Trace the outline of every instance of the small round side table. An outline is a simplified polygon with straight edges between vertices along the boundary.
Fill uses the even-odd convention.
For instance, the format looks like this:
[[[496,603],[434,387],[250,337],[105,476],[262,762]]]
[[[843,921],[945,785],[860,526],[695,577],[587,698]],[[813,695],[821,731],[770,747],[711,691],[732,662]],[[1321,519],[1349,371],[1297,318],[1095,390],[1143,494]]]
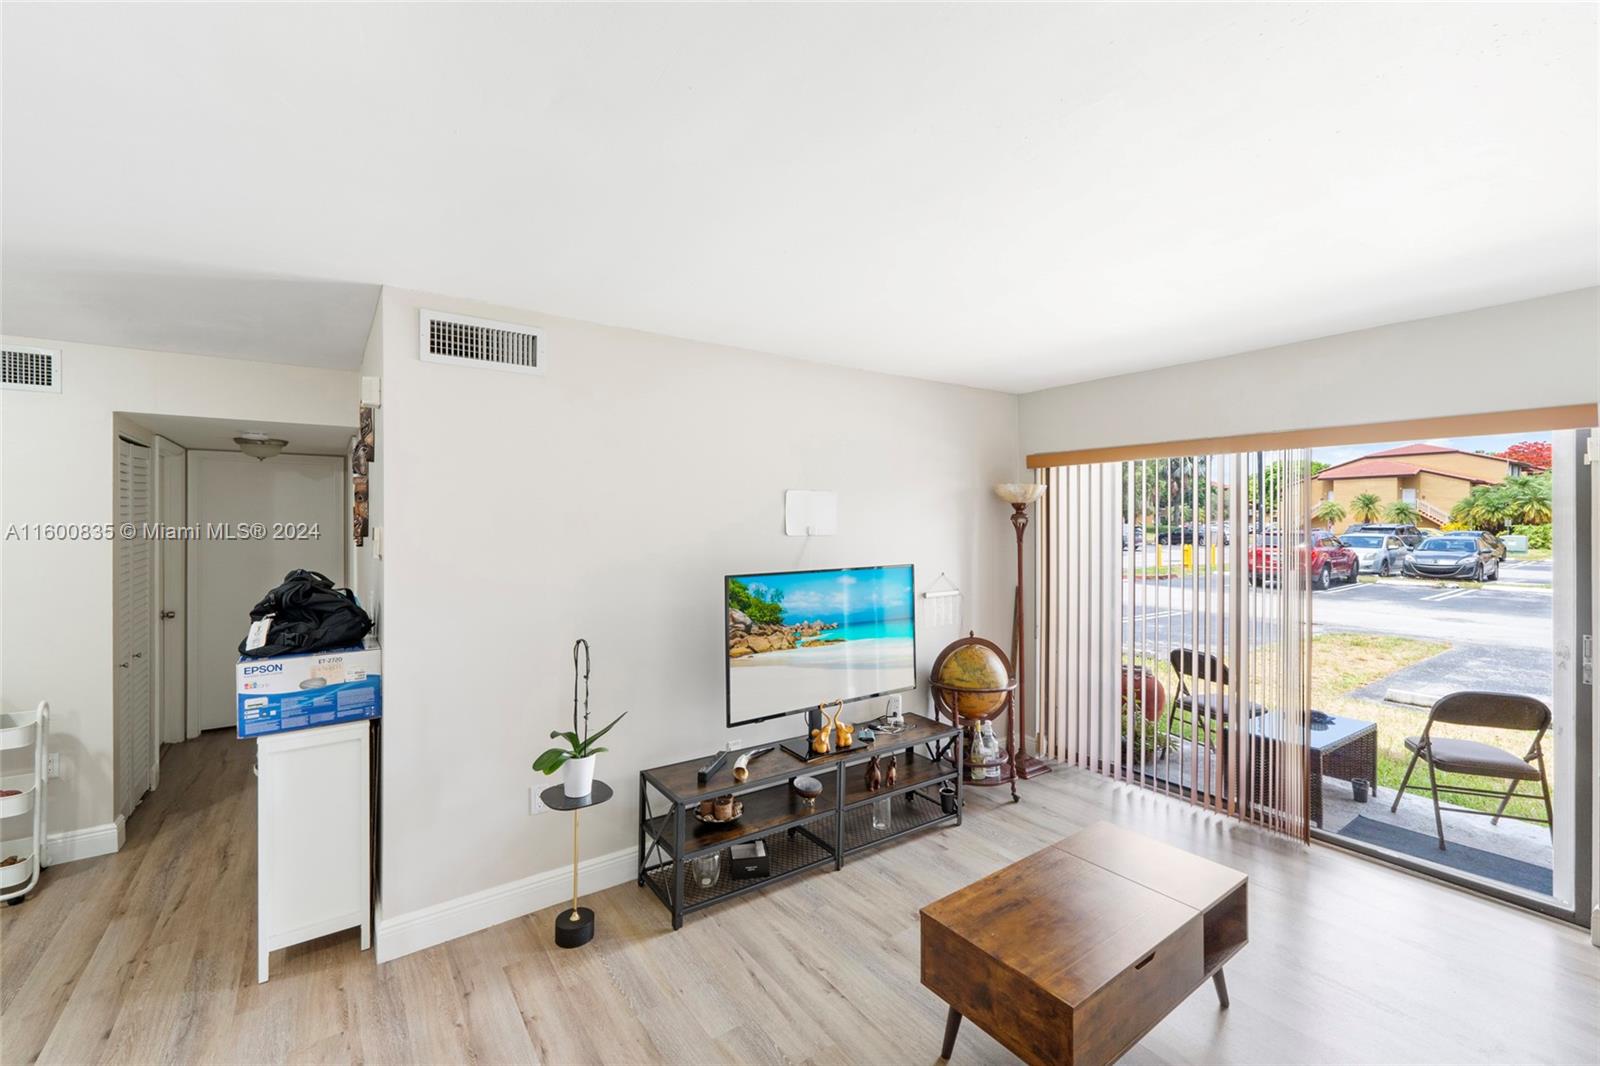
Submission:
[[[612,798],[613,790],[602,781],[594,780],[589,795],[581,797],[568,797],[560,784],[544,790],[539,794],[542,801],[550,810],[573,811],[573,895],[571,908],[558,915],[555,925],[555,942],[561,948],[577,948],[592,940],[595,932],[595,917],[592,909],[578,906],[579,840],[579,814],[583,809],[599,805]]]

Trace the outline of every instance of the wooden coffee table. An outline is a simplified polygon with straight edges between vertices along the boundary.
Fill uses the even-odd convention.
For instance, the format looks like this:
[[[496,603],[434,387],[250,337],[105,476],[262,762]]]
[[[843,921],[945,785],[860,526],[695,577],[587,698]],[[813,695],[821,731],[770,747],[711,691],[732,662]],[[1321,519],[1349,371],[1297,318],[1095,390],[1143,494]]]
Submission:
[[[1247,877],[1242,873],[1107,823],[1098,823],[921,909],[921,981],[949,1005],[942,1057],[949,1058],[963,1016],[970,1020],[1029,1063],[1109,1063],[1120,1057],[1211,976],[1222,1008],[1229,1006],[1222,965],[1247,942]]]

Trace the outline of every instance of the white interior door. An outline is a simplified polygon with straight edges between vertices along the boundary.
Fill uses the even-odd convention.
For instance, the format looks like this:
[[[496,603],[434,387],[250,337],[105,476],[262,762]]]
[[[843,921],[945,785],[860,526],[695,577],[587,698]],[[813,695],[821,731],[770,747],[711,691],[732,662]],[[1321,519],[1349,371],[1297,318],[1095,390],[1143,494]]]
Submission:
[[[190,523],[203,531],[188,545],[188,658],[189,664],[188,733],[236,726],[235,671],[239,645],[250,625],[249,610],[291,570],[298,568],[318,571],[344,585],[344,496],[350,491],[342,457],[281,455],[261,462],[240,453],[191,450],[188,454],[188,499]],[[227,530],[226,536],[205,531],[220,526]]]
[[[185,739],[186,656],[187,588],[187,540],[175,537],[161,541],[157,549],[157,569],[160,594],[160,611],[157,626],[157,684],[160,743],[177,743]],[[157,437],[157,496],[159,521],[165,526],[184,526],[187,522],[187,489],[186,450],[173,442]]]
[[[119,536],[116,545],[116,634],[115,741],[118,812],[127,817],[150,787],[153,760],[151,670],[153,656],[151,625],[154,592],[152,540],[143,536]],[[117,519],[119,526],[129,523],[141,528],[153,519],[152,464],[150,448],[119,436],[117,455]]]

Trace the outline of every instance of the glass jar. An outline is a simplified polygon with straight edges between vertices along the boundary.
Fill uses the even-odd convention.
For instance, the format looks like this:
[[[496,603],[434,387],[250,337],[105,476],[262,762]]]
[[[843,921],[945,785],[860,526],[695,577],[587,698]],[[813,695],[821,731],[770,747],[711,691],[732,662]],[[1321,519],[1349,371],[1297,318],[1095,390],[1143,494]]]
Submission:
[[[720,871],[720,852],[714,852],[708,855],[696,857],[690,860],[690,873],[695,883],[704,888],[709,888],[717,882]]]
[[[890,829],[892,822],[892,812],[891,799],[887,797],[874,800],[870,805],[871,817],[871,828],[875,831],[884,831]]]

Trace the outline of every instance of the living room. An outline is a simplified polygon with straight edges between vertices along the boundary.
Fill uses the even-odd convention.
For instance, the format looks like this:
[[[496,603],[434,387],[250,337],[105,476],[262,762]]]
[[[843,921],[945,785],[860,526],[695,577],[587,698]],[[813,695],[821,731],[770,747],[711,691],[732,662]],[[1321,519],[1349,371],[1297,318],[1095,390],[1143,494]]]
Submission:
[[[0,1057],[9,1062],[420,1062],[1589,1061],[1598,1045],[1593,697],[1583,650],[1595,628],[1595,476],[1581,456],[1600,396],[1596,7],[1588,4],[1202,5],[6,5],[0,314],[8,375],[0,399],[0,684],[5,854],[0,923]],[[1563,451],[1546,753],[1560,756],[1553,824],[1560,872],[1542,910],[1331,845],[1312,834],[1312,628],[1329,598],[1293,544],[1313,535],[1311,447],[1554,432]],[[311,657],[295,692],[373,693],[328,724],[293,720],[267,670]],[[1131,666],[1141,644],[1214,664],[1154,699]],[[290,645],[290,585],[361,632]],[[1138,703],[1159,703],[1182,766],[1146,772]],[[1141,519],[1127,465],[1174,457],[1180,472]],[[1116,541],[1149,524],[1149,551]]]

